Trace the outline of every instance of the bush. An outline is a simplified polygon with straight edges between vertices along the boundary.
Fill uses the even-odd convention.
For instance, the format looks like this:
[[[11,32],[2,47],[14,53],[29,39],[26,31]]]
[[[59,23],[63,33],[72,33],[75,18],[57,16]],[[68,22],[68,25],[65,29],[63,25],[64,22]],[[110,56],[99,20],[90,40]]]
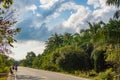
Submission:
[[[5,73],[9,72],[9,68],[7,67],[3,68],[1,68],[0,71],[0,73]]]
[[[9,68],[7,67],[6,66],[3,70],[3,72],[6,72],[4,73],[9,72]]]
[[[93,79],[95,80],[113,80],[115,73],[116,72],[113,72],[111,68],[109,69],[104,72],[99,73],[99,75],[98,76]]]
[[[74,71],[74,73],[73,74],[77,76],[88,78],[89,77],[88,73],[90,73],[86,71],[86,72],[81,71],[77,70],[79,71]]]
[[[86,56],[83,50],[84,49],[73,47],[75,46],[64,46],[66,47],[59,48],[59,50],[53,54],[52,58],[52,62],[57,64],[59,67],[60,68],[66,71],[81,70],[85,70],[86,68],[86,63],[85,65],[86,61]]]
[[[42,68],[46,70],[55,71],[60,71],[58,67],[54,65],[44,65]]]
[[[90,78],[91,77],[95,77],[97,74],[95,70],[91,70],[89,73]]]

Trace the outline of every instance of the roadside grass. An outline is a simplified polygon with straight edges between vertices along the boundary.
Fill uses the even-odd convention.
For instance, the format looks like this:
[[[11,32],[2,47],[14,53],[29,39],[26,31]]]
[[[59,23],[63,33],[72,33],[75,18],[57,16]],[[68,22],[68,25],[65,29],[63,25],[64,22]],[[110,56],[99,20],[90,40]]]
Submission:
[[[96,74],[98,74],[93,71],[88,72],[76,71],[67,72],[65,71],[60,71],[60,73],[71,75],[78,77],[84,78],[92,80],[94,79],[95,76],[96,78]],[[91,75],[92,75],[92,76],[91,77]]]
[[[0,77],[0,80],[7,80],[7,76],[3,76],[5,77]]]

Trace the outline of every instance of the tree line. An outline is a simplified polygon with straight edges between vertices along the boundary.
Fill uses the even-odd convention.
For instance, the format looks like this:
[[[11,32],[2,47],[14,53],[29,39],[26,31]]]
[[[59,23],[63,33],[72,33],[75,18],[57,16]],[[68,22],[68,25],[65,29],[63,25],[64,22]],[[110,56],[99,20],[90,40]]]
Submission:
[[[97,23],[87,23],[89,24],[89,28],[84,30],[81,30],[80,33],[70,34],[72,33],[58,34],[56,33],[51,36],[46,42],[46,47],[43,53],[36,56],[34,52],[28,52],[26,58],[26,59],[20,61],[21,65],[28,67],[38,68],[47,70],[58,71],[64,71],[72,73],[72,72],[77,71],[89,72],[89,71],[93,70],[98,73],[101,72],[105,71],[105,70],[110,68],[117,73],[119,73],[120,71],[120,30],[120,20],[110,19],[108,23],[105,23],[101,21]]]

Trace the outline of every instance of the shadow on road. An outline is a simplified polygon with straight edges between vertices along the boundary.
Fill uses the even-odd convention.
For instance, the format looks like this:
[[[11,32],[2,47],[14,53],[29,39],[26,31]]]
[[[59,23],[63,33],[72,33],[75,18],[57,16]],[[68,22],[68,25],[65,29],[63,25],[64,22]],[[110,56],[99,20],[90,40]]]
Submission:
[[[16,76],[17,80],[42,80],[46,78],[35,77],[37,76],[24,75],[18,75]]]

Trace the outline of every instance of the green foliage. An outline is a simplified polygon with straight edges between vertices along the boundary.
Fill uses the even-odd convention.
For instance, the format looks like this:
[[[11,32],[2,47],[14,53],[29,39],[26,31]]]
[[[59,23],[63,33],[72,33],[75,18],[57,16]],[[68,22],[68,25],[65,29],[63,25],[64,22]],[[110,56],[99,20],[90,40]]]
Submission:
[[[51,55],[47,56],[49,55],[45,56],[42,56],[41,61],[40,69],[41,68],[47,70],[56,71],[60,71],[60,68],[55,64],[51,62]]]
[[[19,65],[22,66],[23,66],[27,67],[28,65],[27,66],[27,61],[28,60],[25,59],[21,60]]]
[[[31,51],[31,52],[29,52],[27,53],[26,58],[25,60],[21,60],[20,63],[21,66],[28,66],[28,67],[32,67],[33,61],[34,61],[34,64],[35,64],[34,58],[35,59],[36,56],[35,53]],[[34,66],[35,66],[35,65]]]
[[[37,57],[33,59],[32,63],[32,67],[37,68],[39,68],[41,63],[40,64],[40,59]]]
[[[51,55],[51,61],[52,61],[52,63],[57,64],[60,68],[65,68],[66,65],[66,69],[69,69],[69,70],[73,68],[73,69],[75,69],[75,67],[76,67],[76,69],[79,67],[76,67],[76,65],[78,65],[77,63],[81,63],[79,61],[80,58],[78,58],[83,56],[81,52],[82,50],[78,48],[75,49],[75,47],[74,46],[66,46],[61,48],[59,48],[53,52],[52,52],[52,55]],[[67,64],[62,66],[60,63],[60,61],[68,61],[68,62],[66,62]],[[82,62],[81,64],[84,63],[82,61],[84,61],[84,59],[80,61]],[[79,52],[81,54],[81,56],[79,56]],[[65,59],[62,59],[63,57],[65,57]],[[71,60],[73,63],[71,63]],[[77,49],[79,49],[78,51]],[[78,57],[76,58],[76,57]],[[74,49],[75,49],[75,50]],[[81,50],[81,51],[80,51]],[[85,54],[84,54],[85,55]],[[84,57],[85,57],[85,56]],[[65,64],[65,63],[64,63]],[[64,66],[64,67],[63,66]],[[80,68],[80,67],[79,68]]]
[[[79,70],[85,69],[85,54],[82,49],[78,48],[76,48],[73,46],[64,46],[66,47],[61,47],[63,48],[59,49],[59,53],[57,54],[60,54],[58,58],[54,61],[57,61],[54,63],[58,64],[58,66],[64,70],[70,71],[71,70],[76,70],[81,69]]]
[[[107,46],[109,48],[106,50],[107,56],[106,61],[110,64],[114,65],[111,67],[113,67],[115,71],[119,73],[120,71],[120,52],[119,54],[120,50],[120,44],[115,44],[117,45],[113,44],[115,45],[111,44]]]
[[[13,59],[9,59],[8,56],[0,54],[0,73],[9,72],[9,68],[13,62],[14,60]]]
[[[0,53],[5,54],[11,53],[10,48],[8,47],[12,47],[14,46],[12,44],[17,41],[14,39],[14,37],[20,30],[20,28],[18,28],[14,27],[14,26],[16,22],[16,18],[14,17],[15,13],[14,15],[15,11],[16,10],[6,9],[2,10],[0,7]],[[4,8],[6,6],[7,7],[11,6],[9,5],[13,3],[10,2],[13,0],[4,0]]]
[[[120,32],[120,20],[114,20],[110,19],[109,21],[110,22],[106,24],[104,28],[103,26],[104,32],[104,33],[106,36],[106,42],[109,43],[113,43],[111,44],[115,43],[114,44],[120,43],[120,34],[119,36]]]
[[[115,75],[115,72],[112,71],[112,69],[108,69],[104,72],[99,73],[99,75],[98,76],[93,79],[95,80],[113,80]]]
[[[90,78],[91,77],[95,77],[97,74],[95,70],[91,70],[89,73]]]
[[[108,0],[105,2],[109,5],[114,5],[118,7],[120,6],[120,1],[118,0]]]
[[[3,2],[2,5],[4,8],[8,8],[13,4],[13,0],[0,0],[0,3]]]
[[[88,42],[85,42],[80,45],[81,47],[84,51],[86,55],[86,59],[87,65],[86,63],[87,69],[88,70],[94,69],[93,68],[93,59],[91,59],[91,54],[94,49],[94,47],[92,43]]]
[[[26,60],[27,59],[32,61],[36,56],[34,52],[28,52],[26,56]]]
[[[53,71],[60,71],[60,70],[56,65],[52,64],[53,65],[50,64],[48,65],[44,65],[44,68],[42,69]]]
[[[9,70],[9,67],[4,67],[0,68],[0,73],[6,73],[7,72],[8,74]]]
[[[1,67],[0,65],[1,68],[7,66],[9,66],[9,64],[7,64],[9,60],[8,61],[8,56],[0,54],[0,61]]]
[[[93,51],[91,55],[92,59],[93,57],[94,63],[94,69],[96,72],[103,71],[105,68],[105,62],[104,53],[106,52],[102,51],[94,50]]]

